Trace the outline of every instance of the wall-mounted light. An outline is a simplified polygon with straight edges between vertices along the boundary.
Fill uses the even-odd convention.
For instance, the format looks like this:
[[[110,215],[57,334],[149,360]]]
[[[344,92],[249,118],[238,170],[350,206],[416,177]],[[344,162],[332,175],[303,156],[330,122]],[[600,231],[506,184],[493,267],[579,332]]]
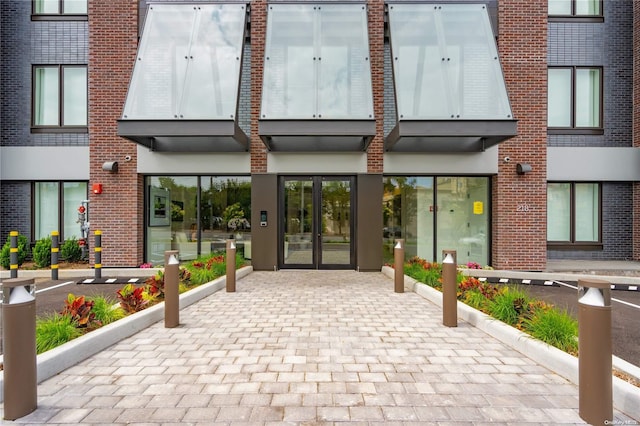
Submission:
[[[516,166],[516,171],[518,175],[523,175],[532,171],[532,168],[530,164],[528,163],[518,163]]]
[[[109,161],[103,163],[102,168],[105,171],[113,172],[114,173],[118,172],[118,162],[116,161]]]
[[[94,183],[92,186],[92,192],[95,194],[101,194],[103,189],[103,187],[101,183]]]

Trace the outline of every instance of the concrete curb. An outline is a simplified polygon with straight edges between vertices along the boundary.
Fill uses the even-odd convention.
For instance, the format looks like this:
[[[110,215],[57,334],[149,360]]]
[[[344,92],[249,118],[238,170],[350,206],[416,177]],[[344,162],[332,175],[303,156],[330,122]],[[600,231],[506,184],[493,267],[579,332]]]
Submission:
[[[37,356],[37,382],[40,383],[124,339],[164,319],[164,301],[158,304],[100,328]],[[197,287],[180,295],[180,310],[226,287],[226,275],[215,280]],[[253,271],[252,266],[246,266],[236,271],[236,278],[240,279]],[[4,401],[4,374],[0,379],[0,402]]]
[[[578,385],[578,358],[568,354],[556,348],[538,340],[516,329],[462,303],[458,303],[458,317],[490,335],[573,383]],[[616,409],[634,419],[640,419],[640,392],[637,387],[614,376],[613,381],[613,404]],[[442,293],[405,275],[404,282],[406,288],[437,305],[442,307]],[[384,265],[382,272],[387,276],[393,279],[395,274],[395,269]]]

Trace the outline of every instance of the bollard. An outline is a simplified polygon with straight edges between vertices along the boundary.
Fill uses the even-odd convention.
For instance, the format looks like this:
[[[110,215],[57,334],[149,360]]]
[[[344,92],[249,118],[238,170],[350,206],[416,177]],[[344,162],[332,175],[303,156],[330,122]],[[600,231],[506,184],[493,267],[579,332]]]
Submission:
[[[3,386],[4,396],[4,419],[13,420],[23,417],[37,409],[37,381],[36,336],[35,287],[33,278],[7,279],[2,283],[2,305],[4,382]]]
[[[457,327],[457,266],[454,259],[455,257],[455,251],[443,251],[444,257],[442,265],[442,272],[443,284],[442,288],[443,300],[443,325],[450,327]]]
[[[59,256],[59,231],[52,231],[51,236],[51,280],[58,280],[59,275],[58,272],[59,264],[58,266]]]
[[[405,252],[404,239],[397,239],[394,248],[394,291],[397,293],[404,293],[404,262]]]
[[[226,242],[226,292],[236,292],[236,249],[235,240],[229,238]]]
[[[179,262],[176,254],[170,254],[164,268],[164,287],[165,309],[165,328],[173,328],[179,326]]]
[[[606,281],[593,279],[579,279],[578,284],[578,311],[579,389],[579,416],[588,423],[594,425],[611,424],[613,420],[612,365],[612,329],[610,283]]]
[[[95,258],[94,264],[95,272],[95,278],[98,279],[102,278],[101,269],[102,269],[101,258],[102,247],[101,244],[101,231],[96,229],[95,234],[95,242],[94,246]]]
[[[10,231],[10,278],[18,278],[18,231]]]

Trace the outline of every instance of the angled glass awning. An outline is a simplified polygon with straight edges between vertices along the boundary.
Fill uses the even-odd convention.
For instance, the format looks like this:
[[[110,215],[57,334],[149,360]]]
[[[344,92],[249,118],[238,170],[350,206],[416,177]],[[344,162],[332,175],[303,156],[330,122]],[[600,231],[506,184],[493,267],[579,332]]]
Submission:
[[[245,4],[150,4],[148,11],[122,117],[118,122],[118,134],[135,142],[157,151],[190,152],[220,152],[249,151],[249,140],[238,124],[238,105],[241,65],[247,13]]]
[[[480,151],[517,135],[517,122],[513,118],[495,42],[486,6],[481,4],[388,3],[388,12],[397,119],[396,125],[385,139],[385,150],[397,152],[469,152]]]
[[[366,150],[375,133],[369,52],[367,12],[366,5],[358,3],[342,4],[329,3],[317,4],[277,4],[268,5],[268,13],[261,112],[259,122],[259,135],[270,151],[362,151]]]

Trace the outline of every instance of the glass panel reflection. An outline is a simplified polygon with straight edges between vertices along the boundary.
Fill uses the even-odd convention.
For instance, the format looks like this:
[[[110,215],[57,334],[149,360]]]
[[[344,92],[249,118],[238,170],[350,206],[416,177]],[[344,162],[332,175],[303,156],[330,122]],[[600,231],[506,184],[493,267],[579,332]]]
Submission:
[[[313,184],[312,179],[306,180],[289,180],[285,181],[284,193],[284,200],[285,204],[284,213],[284,258],[284,264],[309,265],[313,264],[313,246],[312,242],[313,230],[313,196],[312,192]]]
[[[351,236],[351,189],[349,180],[322,180],[322,241],[321,262],[324,264],[350,264],[351,244],[350,246]]]
[[[370,67],[369,63],[367,21],[366,8],[362,5],[307,5],[275,4],[269,6],[266,44],[261,118],[270,119],[364,119],[373,117]]]
[[[141,40],[139,51],[125,105],[123,119],[232,119],[236,112],[246,12],[243,5],[156,5],[150,6]]]
[[[484,5],[458,4],[437,5],[419,4],[393,4],[389,9],[392,56],[399,119],[502,119],[511,118],[511,111],[488,14]]]

